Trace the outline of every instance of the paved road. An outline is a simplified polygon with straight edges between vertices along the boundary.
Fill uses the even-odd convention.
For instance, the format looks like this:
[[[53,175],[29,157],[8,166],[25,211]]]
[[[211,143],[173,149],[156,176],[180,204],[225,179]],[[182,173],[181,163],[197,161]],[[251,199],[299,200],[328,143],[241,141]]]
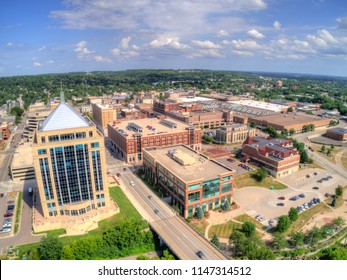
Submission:
[[[10,138],[10,142],[7,148],[4,152],[4,158],[1,164],[0,165],[0,183],[9,180],[9,174],[8,170],[12,163],[13,158],[15,151],[15,149],[18,145],[21,140],[22,136],[22,131],[26,124],[26,116],[24,116],[21,123],[18,127],[17,131],[13,132]]]
[[[5,236],[0,238],[0,255],[6,252],[8,246],[15,245],[30,243],[39,242],[43,235],[32,235],[32,197],[28,195],[28,191],[29,185],[24,187],[23,197],[22,212],[20,227],[19,232],[15,235],[9,236]],[[15,220],[13,220],[12,225],[14,227]]]
[[[120,179],[122,188],[127,196],[145,219],[149,221],[150,226],[159,234],[170,248],[180,259],[195,260],[201,259],[196,254],[197,251],[201,250],[205,255],[204,259],[216,260],[227,259],[206,240],[197,233],[183,220],[175,214],[175,212],[152,192],[139,178],[133,174],[134,167],[128,165],[112,156],[107,151],[107,162],[108,168],[112,175],[119,173],[121,173]],[[130,185],[131,180],[134,182],[135,186]],[[156,215],[155,210],[159,210]],[[126,167],[126,171],[122,170]]]
[[[347,173],[345,169],[340,166],[333,163],[329,161],[317,153],[315,152],[309,151],[311,150],[307,149],[307,151],[308,155],[316,162],[325,169],[333,174],[337,173],[338,174],[343,177],[347,182]],[[318,133],[316,132],[311,132],[309,133],[305,133],[296,135],[294,138],[295,138],[299,141],[305,143],[305,145],[308,149],[308,145],[309,147],[309,141],[308,137]]]

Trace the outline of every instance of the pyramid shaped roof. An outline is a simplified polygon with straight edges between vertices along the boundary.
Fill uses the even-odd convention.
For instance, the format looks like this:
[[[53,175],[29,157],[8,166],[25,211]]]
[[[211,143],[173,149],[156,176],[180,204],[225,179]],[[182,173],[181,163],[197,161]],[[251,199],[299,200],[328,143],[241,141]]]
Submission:
[[[40,131],[44,131],[59,130],[73,128],[87,127],[91,125],[89,123],[85,118],[75,111],[73,107],[65,103],[61,103],[47,118],[42,124]]]

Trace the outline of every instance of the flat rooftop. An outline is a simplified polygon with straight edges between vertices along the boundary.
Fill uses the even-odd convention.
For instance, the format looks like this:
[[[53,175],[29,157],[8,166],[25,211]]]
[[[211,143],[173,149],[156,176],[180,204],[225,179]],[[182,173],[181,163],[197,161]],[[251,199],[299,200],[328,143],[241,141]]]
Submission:
[[[318,117],[313,115],[303,114],[273,114],[275,115],[261,116],[257,117],[253,117],[253,119],[266,121],[270,123],[273,123],[278,125],[287,126],[292,125],[307,124],[320,120],[325,120],[330,121],[329,119]]]
[[[201,155],[196,153],[190,149],[183,145],[177,145],[173,146],[164,148],[145,148],[145,150],[159,162],[163,166],[168,170],[184,181],[188,182],[201,179],[204,181],[211,180],[217,178],[221,174],[228,173],[234,170],[223,166]],[[184,158],[184,161],[188,164],[184,165],[175,160],[172,156],[169,155],[169,151],[179,154],[179,158]]]
[[[126,138],[132,138],[133,134],[139,132],[135,129],[142,129],[141,135],[144,136],[158,135],[168,133],[173,133],[182,132],[186,130],[190,126],[185,123],[178,121],[174,119],[166,118],[162,120],[155,118],[145,118],[147,119],[130,120],[126,121],[122,121],[121,123],[111,126]]]
[[[205,101],[210,101],[214,100],[214,99],[203,97],[191,97],[193,98],[187,97],[180,97],[176,99],[179,100],[184,103],[187,102]]]
[[[32,147],[30,143],[24,143],[23,145],[19,145],[14,155],[12,163],[12,169],[20,168],[23,167],[33,166],[33,160]]]
[[[238,100],[236,101],[228,101],[228,103],[237,104],[254,108],[262,109],[271,111],[276,112],[280,112],[285,110],[289,107],[287,106],[277,104],[260,101],[252,100]]]
[[[347,134],[347,128],[336,127],[336,128],[329,129],[328,132],[332,132],[338,134]]]

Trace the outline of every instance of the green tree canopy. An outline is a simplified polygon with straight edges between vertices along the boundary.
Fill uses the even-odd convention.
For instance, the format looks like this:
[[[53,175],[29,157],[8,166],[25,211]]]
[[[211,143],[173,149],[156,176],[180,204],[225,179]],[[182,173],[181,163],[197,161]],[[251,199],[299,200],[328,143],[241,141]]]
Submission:
[[[242,228],[242,232],[248,237],[253,236],[256,231],[256,227],[254,223],[250,222],[246,221],[248,222],[243,223]]]
[[[280,217],[276,226],[276,231],[280,232],[281,233],[282,233],[288,230],[290,226],[291,221],[290,220],[288,216],[287,215],[284,215],[280,216]]]
[[[63,252],[63,244],[61,240],[57,237],[50,235],[46,236],[48,237],[43,237],[39,243],[38,246],[38,254],[40,259],[43,260],[60,260],[62,256]]]
[[[215,234],[213,234],[211,241],[212,245],[213,244],[218,248],[222,247],[221,246],[220,240],[219,239],[217,235]]]
[[[291,207],[289,211],[288,216],[290,220],[291,222],[292,220],[292,222],[297,220],[299,216],[297,209],[293,207]]]

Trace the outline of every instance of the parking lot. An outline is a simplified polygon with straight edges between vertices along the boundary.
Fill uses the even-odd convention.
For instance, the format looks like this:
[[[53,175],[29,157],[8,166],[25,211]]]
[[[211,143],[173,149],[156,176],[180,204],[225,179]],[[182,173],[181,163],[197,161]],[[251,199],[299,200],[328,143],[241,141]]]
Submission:
[[[226,157],[217,158],[215,159],[216,161],[221,163],[226,166],[231,168],[236,171],[236,174],[239,175],[254,170],[254,167],[250,166],[249,164],[245,164],[239,161],[239,160],[229,156],[224,156]]]
[[[1,218],[0,233],[0,237],[7,236],[8,236],[13,232],[13,228],[15,220],[15,215],[16,207],[15,209],[16,197],[16,193],[1,193],[0,198],[0,210]]]
[[[287,185],[288,189],[278,190],[273,190],[257,187],[249,187],[236,190],[234,194],[235,202],[241,206],[247,214],[255,218],[261,222],[266,226],[269,226],[269,220],[276,220],[279,216],[287,214],[291,207],[304,207],[299,211],[304,211],[326,198],[326,194],[334,194],[335,188],[339,185],[343,185],[343,179],[337,175],[332,175],[321,169],[305,169],[307,170],[302,170],[281,180],[281,182]],[[316,182],[323,178],[326,178],[320,183]],[[327,178],[329,175],[331,178]]]

